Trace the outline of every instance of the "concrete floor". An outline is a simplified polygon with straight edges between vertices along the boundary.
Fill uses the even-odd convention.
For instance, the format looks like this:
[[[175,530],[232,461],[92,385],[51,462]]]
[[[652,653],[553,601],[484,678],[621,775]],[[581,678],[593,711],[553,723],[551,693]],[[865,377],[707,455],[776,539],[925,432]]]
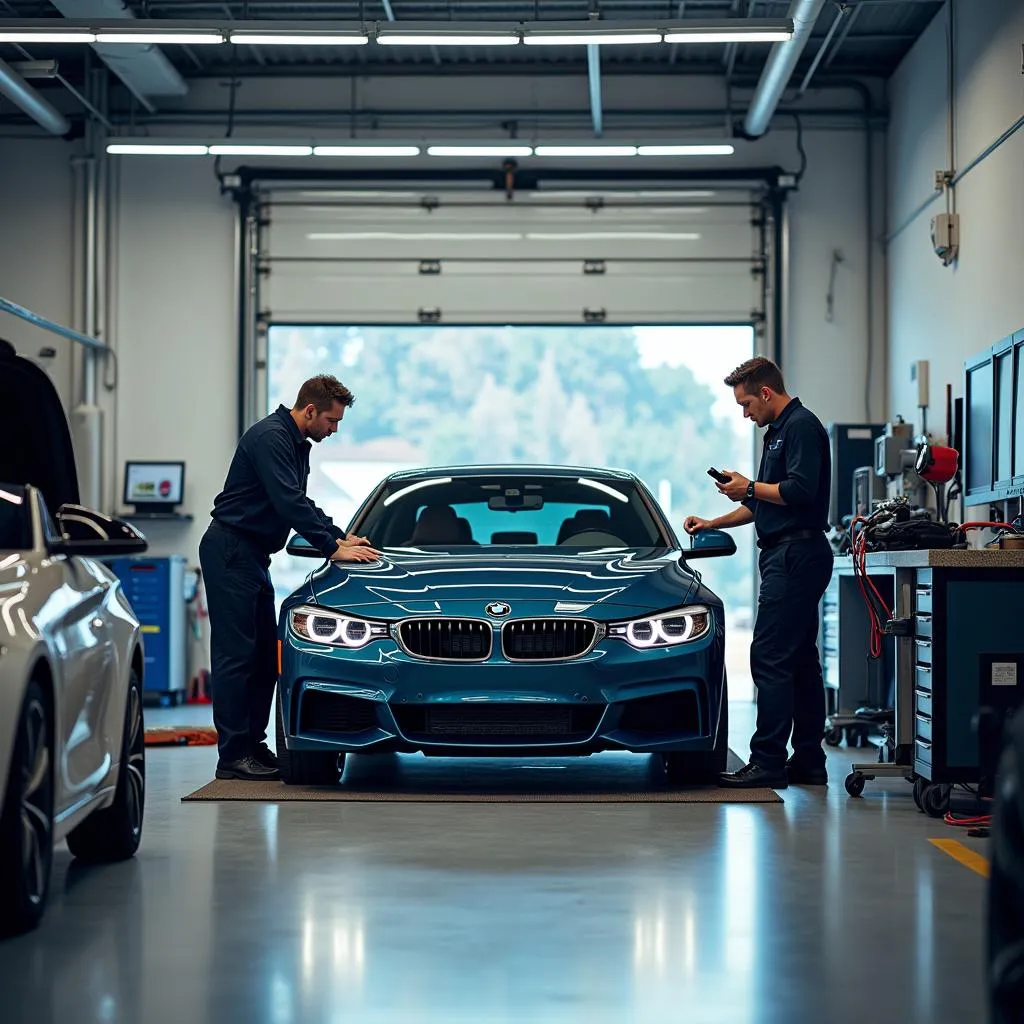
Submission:
[[[56,853],[51,906],[39,931],[0,945],[0,1018],[4,1023],[255,1024],[516,1022],[598,1024],[605,1021],[764,1024],[803,1022],[981,1022],[984,1018],[982,963],[985,886],[983,879],[929,843],[929,838],[956,838],[984,853],[986,846],[918,813],[906,782],[870,782],[863,799],[848,799],[842,784],[853,751],[830,752],[829,790],[789,789],[782,805],[667,805],[181,804],[180,797],[212,777],[214,747],[148,751],[149,786],[144,844],[134,862],[96,869],[78,869],[63,846]],[[752,717],[750,704],[732,706],[734,749],[744,754]],[[208,710],[150,711],[149,724],[195,721]]]

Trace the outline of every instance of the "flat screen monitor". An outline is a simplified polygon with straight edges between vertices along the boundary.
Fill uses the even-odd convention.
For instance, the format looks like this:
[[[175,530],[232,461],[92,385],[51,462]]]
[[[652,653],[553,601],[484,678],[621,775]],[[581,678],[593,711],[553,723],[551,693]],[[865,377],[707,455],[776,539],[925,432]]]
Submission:
[[[139,512],[170,512],[183,501],[185,465],[182,461],[164,462],[128,461],[125,465],[124,490],[123,499],[125,504],[134,506]]]

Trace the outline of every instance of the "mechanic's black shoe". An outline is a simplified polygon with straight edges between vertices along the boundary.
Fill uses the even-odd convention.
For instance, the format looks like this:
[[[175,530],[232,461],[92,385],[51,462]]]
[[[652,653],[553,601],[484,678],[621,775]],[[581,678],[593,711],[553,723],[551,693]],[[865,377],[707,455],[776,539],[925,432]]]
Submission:
[[[819,786],[828,786],[827,770],[824,766],[811,768],[797,762],[793,757],[786,762],[786,772],[788,780],[791,785]]]
[[[754,763],[749,763],[737,772],[721,774],[719,782],[720,786],[727,788],[765,788],[782,789],[787,787],[788,781],[785,771],[771,772]]]
[[[277,757],[269,748],[264,741],[255,747],[252,752],[252,756],[263,766],[275,769],[279,769],[279,762]]]
[[[272,781],[282,778],[278,768],[265,765],[252,755],[247,755],[237,760],[229,762],[219,761],[215,774],[216,779],[233,779],[245,781]]]

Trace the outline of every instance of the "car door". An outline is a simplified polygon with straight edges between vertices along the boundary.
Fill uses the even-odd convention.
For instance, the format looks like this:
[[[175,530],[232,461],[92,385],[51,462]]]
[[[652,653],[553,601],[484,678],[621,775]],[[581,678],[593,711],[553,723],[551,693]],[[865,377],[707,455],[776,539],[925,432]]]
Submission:
[[[56,713],[56,729],[60,743],[57,764],[57,815],[89,798],[112,768],[112,757],[103,727],[107,707],[114,693],[115,661],[111,621],[106,603],[112,580],[92,559],[75,556],[53,558],[48,571],[54,574],[40,624],[46,632],[55,663],[55,678],[60,690]],[[40,500],[40,509],[46,541],[49,545],[76,528],[62,519],[59,531]]]

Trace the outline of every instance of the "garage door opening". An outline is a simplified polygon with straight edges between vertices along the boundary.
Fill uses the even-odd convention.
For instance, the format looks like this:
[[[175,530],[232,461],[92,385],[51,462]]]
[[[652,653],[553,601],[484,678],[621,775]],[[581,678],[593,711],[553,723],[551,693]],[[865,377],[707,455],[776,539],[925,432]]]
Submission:
[[[718,515],[729,508],[705,473],[709,465],[753,473],[752,435],[722,380],[734,367],[754,353],[754,330],[748,326],[472,326],[468,325],[348,326],[274,325],[267,339],[267,411],[281,404],[291,407],[302,381],[319,372],[333,372],[356,394],[356,401],[335,437],[312,448],[309,494],[339,525],[346,526],[369,491],[390,472],[435,465],[503,463],[576,465],[622,468],[638,474],[657,498],[679,534],[686,514]],[[748,700],[752,692],[747,661],[752,617],[753,545],[751,531],[739,531],[736,557],[699,564],[702,576],[726,603],[731,698]],[[278,602],[305,579],[311,563],[281,553],[274,558],[273,573]]]

